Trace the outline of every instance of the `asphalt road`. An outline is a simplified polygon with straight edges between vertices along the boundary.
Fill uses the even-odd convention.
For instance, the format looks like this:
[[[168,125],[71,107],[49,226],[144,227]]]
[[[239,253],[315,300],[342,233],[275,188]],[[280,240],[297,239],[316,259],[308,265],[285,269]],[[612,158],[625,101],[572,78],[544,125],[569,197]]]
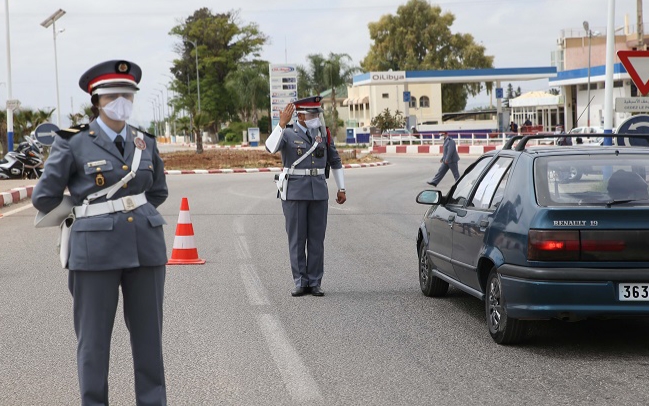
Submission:
[[[327,296],[292,298],[289,293],[292,286],[281,206],[275,195],[271,174],[191,175],[169,176],[170,198],[160,209],[169,224],[166,228],[168,249],[171,253],[181,197],[188,197],[199,255],[208,261],[204,266],[169,266],[165,298],[164,346],[169,405],[429,405],[524,405],[643,405],[649,403],[649,322],[639,320],[536,323],[531,339],[516,348],[493,344],[485,325],[482,302],[454,289],[443,299],[425,298],[418,288],[415,236],[424,208],[413,201],[438,166],[438,157],[390,157],[391,166],[346,170],[348,202],[342,206],[330,201],[323,286]],[[74,333],[66,272],[57,267],[56,229],[33,229],[34,208],[27,208],[0,218],[2,265],[0,269],[0,405],[78,405]],[[111,354],[110,387],[111,405],[134,405],[134,393],[129,342],[120,309],[116,320]],[[452,179],[450,172],[440,186],[447,191]],[[462,157],[461,171],[472,159]]]

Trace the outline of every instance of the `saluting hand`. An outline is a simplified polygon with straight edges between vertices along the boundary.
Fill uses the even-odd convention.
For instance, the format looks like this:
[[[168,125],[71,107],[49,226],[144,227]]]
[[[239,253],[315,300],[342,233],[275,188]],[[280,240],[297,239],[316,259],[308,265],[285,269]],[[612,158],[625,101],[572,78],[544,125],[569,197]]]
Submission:
[[[291,103],[290,102],[280,114],[279,125],[280,127],[285,128],[287,124],[291,121],[295,108],[293,104]]]
[[[339,204],[344,204],[346,200],[346,193],[341,191],[338,191],[337,194],[336,202]]]

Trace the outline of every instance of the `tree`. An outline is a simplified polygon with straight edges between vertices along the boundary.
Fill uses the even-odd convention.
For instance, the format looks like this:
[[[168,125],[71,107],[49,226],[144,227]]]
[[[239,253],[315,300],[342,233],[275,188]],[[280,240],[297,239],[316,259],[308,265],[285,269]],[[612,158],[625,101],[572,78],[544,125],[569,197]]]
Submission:
[[[258,126],[259,114],[260,109],[268,108],[269,104],[269,71],[267,63],[251,63],[243,66],[229,74],[226,78],[226,87],[231,94],[240,118],[243,122],[251,122],[254,126]]]
[[[509,101],[513,98],[515,97],[513,87],[511,83],[510,82],[507,86],[505,93],[505,96],[503,101],[503,105],[507,108],[509,107]]]
[[[378,22],[369,23],[370,37],[373,43],[361,66],[366,71],[409,70],[430,70],[486,68],[493,68],[493,56],[485,56],[485,47],[476,43],[471,34],[452,33],[450,28],[456,18],[449,12],[442,14],[441,7],[431,5],[425,0],[409,0],[407,4],[399,7],[396,15],[383,15]],[[442,107],[444,112],[464,110],[469,95],[476,95],[482,90],[482,84],[478,83],[468,84],[446,84],[442,86]],[[486,82],[485,86],[490,90],[492,84]]]
[[[391,114],[389,109],[387,107],[382,113],[374,117],[371,121],[371,125],[378,128],[383,134],[388,130],[397,128],[401,128],[405,126],[405,119],[400,111],[398,110],[395,111],[394,115]]]
[[[52,113],[56,110],[54,108],[50,109],[37,109],[39,110],[26,109],[22,109],[14,111],[14,133],[15,131],[14,139],[18,140],[22,138],[22,136],[28,136],[35,130],[38,125],[50,121]]]
[[[3,154],[2,157],[10,150],[8,150],[7,127],[7,118],[6,111],[4,110],[0,110],[0,144],[2,147]]]
[[[518,97],[522,94],[520,86],[518,86],[515,92],[515,96],[513,97]]]
[[[259,29],[257,24],[252,23],[245,25],[240,21],[238,12],[232,11],[220,14],[214,14],[207,8],[201,8],[179,24],[171,29],[170,34],[181,40],[174,49],[180,58],[173,61],[171,71],[174,77],[171,88],[178,95],[170,101],[176,110],[198,111],[197,92],[199,85],[201,96],[201,113],[205,114],[207,118],[194,117],[194,124],[208,123],[211,131],[216,132],[222,122],[230,119],[237,112],[232,94],[226,87],[226,77],[244,62],[257,62],[262,48],[268,39]],[[198,57],[198,76],[201,84],[197,83],[196,57]],[[197,139],[197,153],[199,148],[199,139]],[[196,42],[196,48],[191,42]]]
[[[352,59],[348,54],[342,53],[338,54],[331,52],[327,58],[320,54],[313,54],[306,56],[309,62],[308,67],[298,66],[298,93],[301,98],[319,94],[326,90],[331,89],[332,120],[331,121],[331,129],[334,136],[337,134],[338,126],[338,113],[335,101],[337,89],[352,82],[353,75],[361,70],[360,68],[352,65]]]

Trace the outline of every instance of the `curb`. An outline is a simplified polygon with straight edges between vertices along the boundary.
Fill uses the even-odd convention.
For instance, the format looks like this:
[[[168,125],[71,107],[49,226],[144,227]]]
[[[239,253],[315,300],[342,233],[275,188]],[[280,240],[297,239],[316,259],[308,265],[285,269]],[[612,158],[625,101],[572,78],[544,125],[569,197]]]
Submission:
[[[27,198],[31,197],[34,186],[29,186],[25,187],[11,189],[9,192],[0,192],[0,208],[11,204],[16,203]]]
[[[276,172],[281,172],[282,168],[236,168],[232,169],[204,170],[173,170],[165,171],[165,174],[170,175],[193,174],[219,174],[242,173]],[[0,208],[6,206],[16,203],[31,197],[34,186],[25,186],[27,187],[14,188],[7,192],[0,192]],[[365,164],[348,164],[342,166],[346,169],[384,166],[390,164],[389,160],[380,162]]]
[[[374,146],[371,151],[380,154],[384,153],[409,154],[442,154],[443,150],[442,151],[443,146],[439,145],[392,145],[390,146]],[[481,155],[487,152],[502,148],[500,145],[472,146],[464,145],[460,145],[456,147],[459,154]]]
[[[281,172],[283,168],[274,167],[269,168],[243,168],[225,169],[203,170],[171,170],[165,171],[165,174],[170,175],[201,174],[220,174],[243,173],[275,172]],[[343,168],[347,169],[371,167],[384,166],[390,164],[389,160],[380,162],[365,164],[349,164],[343,165]]]

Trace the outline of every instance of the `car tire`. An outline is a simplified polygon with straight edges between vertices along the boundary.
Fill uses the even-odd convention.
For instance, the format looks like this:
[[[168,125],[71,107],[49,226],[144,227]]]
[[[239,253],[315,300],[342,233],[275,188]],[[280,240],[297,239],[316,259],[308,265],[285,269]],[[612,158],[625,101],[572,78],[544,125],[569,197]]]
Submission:
[[[505,304],[504,294],[500,275],[494,267],[490,273],[487,282],[485,296],[485,306],[486,320],[489,332],[492,338],[496,343],[504,345],[519,343],[525,336],[527,332],[527,325],[526,321],[510,318],[507,314]]]
[[[449,283],[435,276],[432,271],[433,265],[426,252],[427,248],[425,241],[422,240],[419,247],[419,277],[420,287],[424,295],[430,297],[438,297],[445,296],[448,291]]]
[[[569,173],[568,182],[570,182],[579,181],[583,175],[579,168],[570,165],[569,169]]]

